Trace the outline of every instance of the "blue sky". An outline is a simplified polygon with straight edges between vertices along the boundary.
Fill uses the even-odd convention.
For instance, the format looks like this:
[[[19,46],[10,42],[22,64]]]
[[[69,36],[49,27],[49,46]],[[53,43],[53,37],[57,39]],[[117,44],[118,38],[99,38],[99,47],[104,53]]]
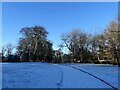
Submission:
[[[90,33],[96,33],[103,32],[104,29],[110,21],[114,19],[118,14],[118,3],[116,2],[110,2],[112,3],[106,2],[101,3],[99,2],[78,2],[53,2],[30,2],[15,2],[4,3],[6,2],[2,3],[2,35],[3,45],[5,45],[10,42],[11,42],[16,46],[21,35],[19,32],[21,28],[28,26],[40,25],[45,27],[48,32],[49,32],[48,39],[52,41],[53,43],[53,48],[57,50],[57,46],[61,43],[60,36],[61,34],[65,32],[69,32],[74,29],[78,28],[85,32]]]

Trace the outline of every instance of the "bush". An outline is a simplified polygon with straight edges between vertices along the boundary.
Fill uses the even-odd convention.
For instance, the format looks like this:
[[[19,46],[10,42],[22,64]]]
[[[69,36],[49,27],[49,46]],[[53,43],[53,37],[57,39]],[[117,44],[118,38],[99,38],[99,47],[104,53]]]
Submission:
[[[97,61],[93,61],[94,64],[100,64],[100,61],[96,60]]]
[[[17,55],[8,55],[6,58],[5,62],[20,62],[20,57]]]
[[[100,60],[100,63],[103,64],[112,64],[111,60]]]

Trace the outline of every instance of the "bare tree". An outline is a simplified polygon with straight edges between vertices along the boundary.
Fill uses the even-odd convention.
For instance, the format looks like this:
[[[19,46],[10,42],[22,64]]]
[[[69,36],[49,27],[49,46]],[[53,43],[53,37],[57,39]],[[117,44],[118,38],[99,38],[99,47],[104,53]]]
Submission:
[[[23,36],[24,37],[20,38],[19,45],[17,49],[21,56],[22,57],[26,60],[28,61],[32,60],[36,61],[37,60],[45,60],[45,57],[49,58],[48,57],[48,55],[52,55],[50,53],[51,52],[52,54],[52,44],[48,39],[47,41],[47,36],[48,32],[46,31],[44,27],[40,26],[36,26],[32,27],[26,27],[21,29],[21,31],[20,31]],[[49,54],[47,53],[49,52]]]
[[[68,33],[62,34],[61,39],[63,42],[63,47],[67,47],[71,54],[72,54],[72,58],[71,61],[72,63],[74,59],[75,63],[78,59],[80,59],[82,63],[83,62],[85,61],[83,59],[87,58],[84,56],[87,54],[88,50],[89,41],[88,36],[87,34],[82,32],[79,30],[73,30],[73,31]]]
[[[7,55],[11,55],[14,48],[12,44],[13,43],[8,43],[6,46]]]
[[[93,36],[92,41],[92,52],[95,58],[96,56],[98,60],[103,59],[103,55],[102,55],[104,50],[105,42],[104,35],[102,34],[97,34]]]
[[[3,46],[1,47],[2,51],[2,56],[5,56],[6,48]]]

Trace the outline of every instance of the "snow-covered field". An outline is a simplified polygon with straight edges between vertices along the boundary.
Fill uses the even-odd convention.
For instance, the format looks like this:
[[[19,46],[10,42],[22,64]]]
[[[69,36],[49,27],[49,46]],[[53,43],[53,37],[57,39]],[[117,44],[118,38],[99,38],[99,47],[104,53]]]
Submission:
[[[86,64],[82,64],[84,65],[80,64],[76,65],[77,64],[73,65],[70,65],[77,68],[78,68],[87,72],[91,74],[96,76],[101,79],[112,85],[116,87],[118,87],[118,67],[117,66],[109,65],[100,65]]]
[[[27,63],[3,63],[2,66],[2,88],[118,88],[118,68],[117,66],[109,65],[103,65],[85,64],[52,64],[36,62],[36,63],[31,62]]]

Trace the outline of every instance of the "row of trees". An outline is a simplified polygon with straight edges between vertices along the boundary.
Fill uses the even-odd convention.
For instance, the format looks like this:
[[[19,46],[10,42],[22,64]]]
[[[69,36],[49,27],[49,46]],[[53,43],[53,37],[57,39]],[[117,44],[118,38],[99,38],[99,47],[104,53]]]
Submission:
[[[119,63],[120,57],[120,37],[119,39],[120,34],[118,26],[118,22],[114,20],[115,21],[111,21],[108,26],[104,31],[104,32],[99,34],[93,35],[88,34],[80,31],[81,30],[74,30],[71,32],[62,34],[61,39],[63,42],[60,46],[64,48],[65,47],[69,50],[69,54],[64,57],[67,58],[71,60],[70,62],[96,62],[102,60],[107,60],[111,62],[112,63],[117,63],[115,64]]]
[[[111,21],[108,26],[104,31],[103,33],[92,35],[85,33],[78,29],[76,30],[70,31],[72,32],[62,34],[61,37],[62,43],[60,46],[60,48],[66,48],[70,51],[66,54],[64,54],[60,51],[62,50],[56,50],[58,51],[53,50],[51,40],[50,42],[47,38],[48,33],[45,29],[45,28],[41,26],[27,27],[22,28],[20,32],[22,34],[22,38],[19,39],[18,46],[17,45],[15,56],[11,56],[12,54],[13,47],[12,44],[8,44],[6,47],[2,47],[2,59],[5,60],[5,53],[7,58],[9,58],[11,57],[15,59],[21,61],[36,61],[59,62],[82,62],[80,63],[87,62],[94,62],[94,63],[100,60],[108,60],[112,62],[110,63],[119,63],[120,55],[120,42],[119,38],[120,34],[118,26],[119,26],[117,21],[113,20],[115,21]]]
[[[16,52],[13,54],[12,52],[14,48],[12,44],[11,43],[6,45],[7,46],[2,47],[2,60],[6,62],[7,61],[27,61],[25,62],[30,61],[44,61],[42,60],[49,62],[53,61],[52,60],[53,55],[51,54],[53,54],[52,43],[47,39],[47,35],[48,33],[45,29],[44,27],[40,26],[35,26],[33,27],[25,27],[20,30],[21,35],[22,33],[22,38],[19,39],[18,46],[16,48]]]
[[[15,48],[11,43],[7,44],[6,46],[2,47],[2,55],[1,55],[3,63],[4,62],[21,62],[36,61],[53,62],[59,63],[61,62],[60,58],[61,60],[61,52],[60,54],[59,50],[53,50],[51,41],[48,40],[47,37],[48,32],[46,31],[44,27],[40,26],[35,26],[33,27],[25,27],[20,30],[21,35],[22,33],[22,38],[19,38],[18,46],[16,47],[16,53],[14,50],[14,54],[12,53],[14,48]]]

